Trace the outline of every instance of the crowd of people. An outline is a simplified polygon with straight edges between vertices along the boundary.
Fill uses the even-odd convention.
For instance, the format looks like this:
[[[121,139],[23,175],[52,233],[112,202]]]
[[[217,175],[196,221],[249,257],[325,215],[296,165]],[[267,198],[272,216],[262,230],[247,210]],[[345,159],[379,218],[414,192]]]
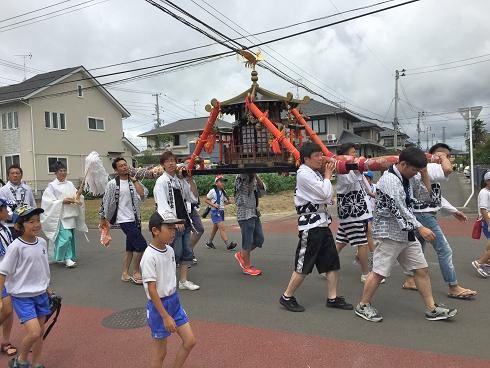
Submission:
[[[400,153],[399,162],[386,170],[374,185],[374,173],[353,171],[337,175],[336,197],[339,226],[335,238],[330,228],[332,220],[329,209],[335,202],[332,180],[336,165],[326,161],[318,144],[307,142],[301,148],[301,165],[297,171],[294,201],[298,219],[298,240],[292,275],[278,302],[286,309],[293,312],[306,311],[294,295],[307,276],[315,268],[326,278],[326,307],[344,310],[354,310],[355,315],[374,323],[384,319],[371,302],[379,286],[389,277],[393,266],[398,262],[407,276],[402,289],[418,291],[423,298],[425,319],[432,321],[454,318],[458,311],[434,301],[424,247],[429,241],[435,250],[442,275],[448,286],[448,297],[465,300],[475,297],[478,292],[460,285],[452,259],[452,249],[438,222],[437,214],[450,214],[460,221],[467,221],[466,216],[443,197],[440,183],[446,181],[452,172],[450,146],[438,143],[429,150],[431,154],[438,157],[438,163],[427,162],[426,153],[415,147],[408,147]],[[148,323],[154,344],[151,367],[161,367],[166,355],[168,337],[175,331],[183,341],[174,362],[175,367],[182,367],[196,342],[188,317],[180,302],[177,290],[199,291],[200,286],[190,280],[191,265],[198,263],[193,250],[205,232],[201,219],[199,193],[192,176],[180,168],[173,152],[164,152],[159,160],[164,172],[156,181],[153,191],[156,207],[147,224],[152,240],[147,244],[141,225],[141,205],[149,192],[137,178],[130,176],[130,169],[124,157],[115,159],[112,164],[116,176],[107,184],[99,212],[101,228],[119,227],[126,235],[126,249],[120,280],[143,285],[147,298]],[[66,167],[59,161],[54,169],[56,177],[43,192],[41,207],[37,207],[32,191],[22,180],[23,171],[17,164],[8,167],[8,181],[0,190],[0,314],[3,336],[0,348],[6,354],[13,357],[8,367],[44,367],[41,361],[43,327],[46,317],[50,315],[50,263],[57,262],[71,268],[77,265],[76,231],[86,234],[83,194],[67,178]],[[266,186],[258,174],[248,173],[235,176],[233,199],[237,208],[236,216],[241,232],[241,250],[233,254],[244,275],[259,276],[264,272],[252,265],[252,252],[265,244],[258,199],[266,192]],[[215,249],[214,238],[218,232],[227,250],[232,250],[238,246],[226,234],[224,207],[233,201],[224,190],[227,178],[218,174],[205,199],[206,211],[211,214],[212,229],[205,244],[206,248]],[[339,253],[347,247],[355,250],[356,261],[360,267],[360,281],[364,284],[361,299],[354,305],[338,294],[339,273],[341,268]],[[478,198],[479,220],[488,243],[484,254],[472,263],[479,276],[490,276],[490,172],[487,172]],[[10,341],[14,310],[27,332],[18,350]],[[337,153],[357,157],[355,144],[343,144]],[[40,236],[42,230],[47,240]]]

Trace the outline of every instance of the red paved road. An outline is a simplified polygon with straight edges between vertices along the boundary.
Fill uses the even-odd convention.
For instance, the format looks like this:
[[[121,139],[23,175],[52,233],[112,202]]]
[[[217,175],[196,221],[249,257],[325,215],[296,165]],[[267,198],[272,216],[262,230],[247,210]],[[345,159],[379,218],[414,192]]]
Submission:
[[[193,321],[192,325],[199,342],[185,366],[190,368],[247,367],[345,367],[382,368],[386,367],[411,368],[427,367],[440,368],[490,367],[489,361],[410,350],[348,341],[342,341],[314,336],[309,336],[265,329],[251,328],[239,325]],[[101,320],[114,311],[101,309],[64,306],[61,317],[45,344],[44,364],[49,368],[124,367],[146,367],[151,349],[148,328],[125,330],[107,329],[101,325]],[[178,337],[172,336],[169,342],[169,358],[174,357],[178,345]],[[16,328],[12,342],[19,343],[20,329]],[[0,359],[0,366],[5,367],[7,360],[3,355]],[[240,351],[245,354],[239,357]]]

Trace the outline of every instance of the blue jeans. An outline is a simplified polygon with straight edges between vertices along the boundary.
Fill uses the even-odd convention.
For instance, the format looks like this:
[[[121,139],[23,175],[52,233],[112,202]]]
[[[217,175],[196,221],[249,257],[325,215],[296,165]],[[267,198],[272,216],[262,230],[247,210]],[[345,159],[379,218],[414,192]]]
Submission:
[[[176,231],[175,238],[171,245],[174,250],[176,263],[191,264],[193,259],[193,252],[192,248],[190,244],[191,226],[186,224],[184,231]]]
[[[442,275],[445,282],[452,286],[458,285],[457,278],[452,259],[452,250],[439,225],[435,213],[415,213],[417,220],[425,227],[429,228],[434,234],[436,238],[432,243],[434,249],[437,255]],[[423,246],[425,242],[423,239],[420,239]]]

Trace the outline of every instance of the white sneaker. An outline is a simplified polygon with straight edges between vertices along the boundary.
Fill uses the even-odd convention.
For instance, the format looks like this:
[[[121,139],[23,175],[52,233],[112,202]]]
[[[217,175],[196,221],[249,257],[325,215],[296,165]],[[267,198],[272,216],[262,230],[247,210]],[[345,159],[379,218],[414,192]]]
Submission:
[[[179,289],[184,290],[190,290],[192,291],[200,289],[200,286],[199,286],[188,280],[183,280],[185,281],[179,281]]]
[[[74,260],[68,259],[66,260],[65,261],[65,266],[68,268],[72,268],[76,266],[76,262],[72,261]]]
[[[361,274],[361,275],[360,279],[361,283],[365,283],[366,280],[368,276],[368,274]]]

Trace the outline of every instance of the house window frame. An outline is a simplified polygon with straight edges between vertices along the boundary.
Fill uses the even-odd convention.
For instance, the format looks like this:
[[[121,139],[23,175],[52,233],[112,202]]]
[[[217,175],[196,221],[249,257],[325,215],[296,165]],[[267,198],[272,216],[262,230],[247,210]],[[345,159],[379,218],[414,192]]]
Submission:
[[[88,116],[87,119],[87,125],[89,130],[92,131],[105,132],[105,119],[100,117],[90,116]],[[90,119],[94,119],[95,121],[96,128],[94,129],[90,128]],[[98,120],[102,121],[103,127],[103,129],[97,129],[97,120]]]
[[[1,130],[18,130],[19,126],[18,111],[4,111],[0,113],[0,126]],[[10,117],[11,123],[11,127],[9,127],[9,115]]]
[[[44,125],[45,129],[56,130],[66,131],[67,129],[67,122],[66,113],[64,112],[60,112],[44,111]],[[57,128],[53,127],[53,113],[55,116],[56,114],[58,127]],[[61,115],[63,115],[64,119],[64,128],[61,128]],[[49,120],[48,127],[46,124],[46,114],[48,114]]]
[[[83,85],[79,84],[77,84],[77,97],[79,98],[83,98],[84,96],[84,92]]]
[[[173,138],[172,140],[173,146],[179,146],[180,144],[181,139],[180,138],[180,134],[176,134],[172,136],[174,137]],[[176,143],[177,141],[177,145]]]
[[[13,158],[11,163],[12,164],[7,165],[7,159],[8,157],[12,158],[15,156],[18,156],[18,165],[21,166],[21,157],[20,153],[14,153],[10,154],[4,154],[2,158],[5,171],[6,179],[8,176],[7,170],[13,163],[14,165],[14,161]]]
[[[67,171],[67,173],[69,173],[68,156],[47,156],[47,164],[48,174],[52,174],[56,173],[54,171],[50,171],[50,167],[49,160],[54,158],[57,161],[61,161],[58,159],[63,159],[67,162],[65,164]]]

